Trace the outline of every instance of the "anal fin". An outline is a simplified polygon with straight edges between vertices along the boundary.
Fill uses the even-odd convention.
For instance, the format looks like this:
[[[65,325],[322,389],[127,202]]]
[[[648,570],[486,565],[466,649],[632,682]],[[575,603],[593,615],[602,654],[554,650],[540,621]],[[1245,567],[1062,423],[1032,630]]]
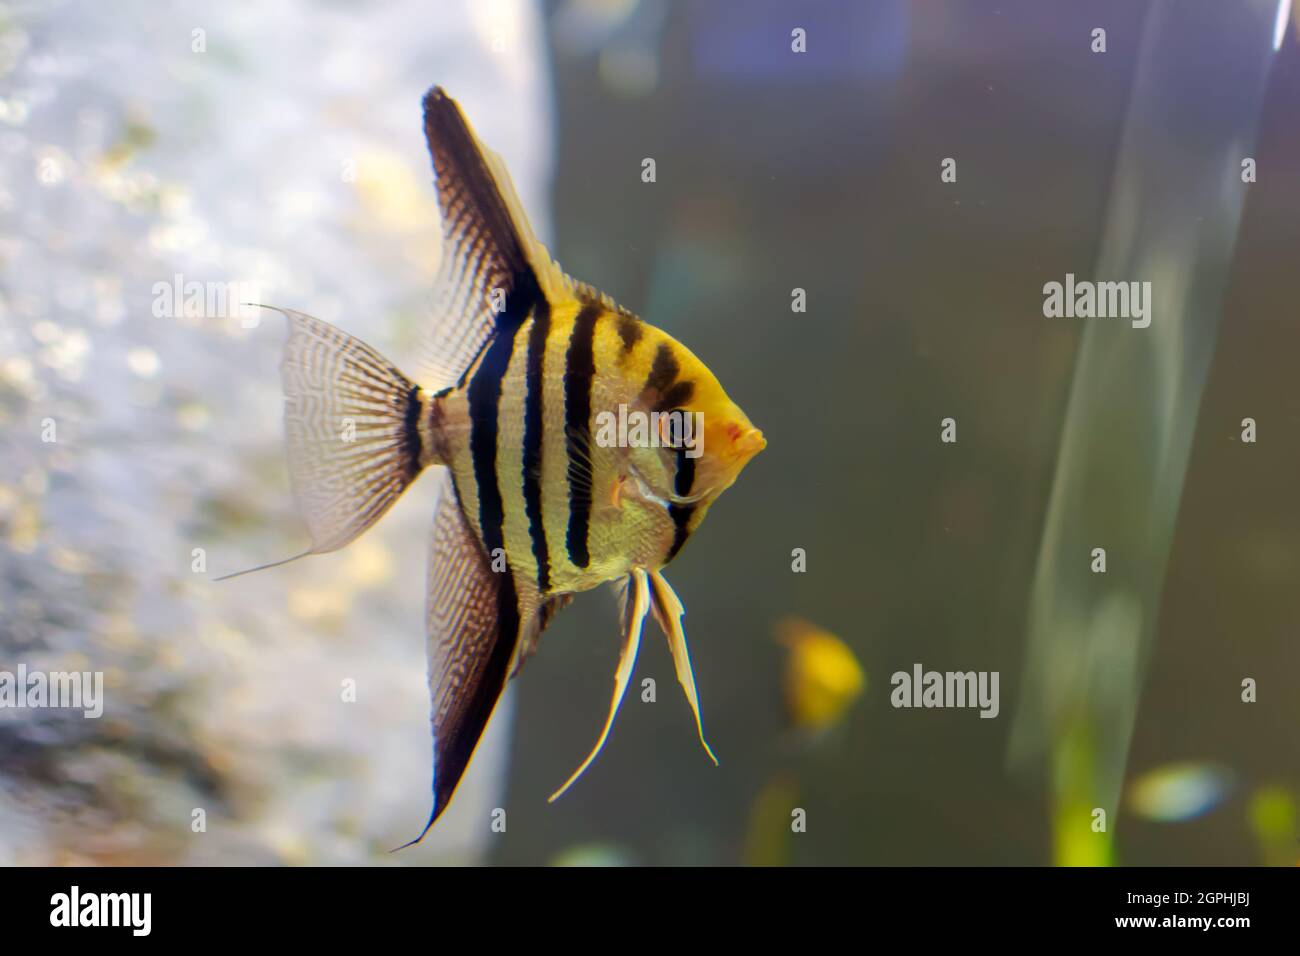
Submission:
[[[536,618],[522,619],[511,574],[494,574],[486,553],[464,516],[448,470],[438,474],[441,483],[430,545],[426,622],[433,750],[433,808],[423,832],[405,847],[420,841],[447,807],[467,767],[508,680],[509,668],[522,635],[537,627]]]

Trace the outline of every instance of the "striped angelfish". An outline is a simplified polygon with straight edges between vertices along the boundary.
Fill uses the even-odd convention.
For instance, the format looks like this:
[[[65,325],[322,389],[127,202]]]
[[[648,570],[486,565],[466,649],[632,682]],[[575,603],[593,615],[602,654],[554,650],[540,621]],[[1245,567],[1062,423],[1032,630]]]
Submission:
[[[500,158],[480,144],[457,104],[436,86],[424,97],[424,128],[435,174],[444,237],[435,312],[425,350],[426,377],[417,385],[371,347],[321,320],[285,308],[290,334],[281,363],[290,478],[313,545],[299,557],[339,550],[375,523],[422,471],[432,467],[440,488],[431,537],[426,616],[433,739],[433,808],[425,834],[447,806],[505,685],[535,648],[548,621],[577,593],[611,581],[621,590],[623,643],[610,710],[594,749],[551,799],[564,792],[600,752],[630,679],[645,618],[652,611],[667,640],[706,751],[679,600],[661,573],[765,440],[704,364],[673,338],[563,273],[534,236]]]

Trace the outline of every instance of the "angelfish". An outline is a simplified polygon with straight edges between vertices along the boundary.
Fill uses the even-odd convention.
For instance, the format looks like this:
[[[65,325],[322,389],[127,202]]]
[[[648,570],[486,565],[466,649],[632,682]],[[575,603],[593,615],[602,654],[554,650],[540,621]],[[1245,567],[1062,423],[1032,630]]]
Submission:
[[[645,618],[652,612],[667,640],[701,740],[708,755],[683,624],[684,608],[661,573],[765,440],[704,364],[673,338],[561,271],[533,234],[501,159],[480,143],[456,103],[436,86],[423,98],[424,130],[434,169],[442,226],[442,257],[435,284],[437,303],[424,348],[427,379],[416,384],[370,346],[322,321],[286,308],[289,335],[281,363],[289,466],[295,497],[311,536],[311,548],[291,559],[342,549],[377,521],[424,469],[433,468],[440,487],[431,537],[426,615],[433,740],[433,809],[419,841],[445,810],[506,684],[535,650],[544,627],[575,594],[612,581],[621,592],[623,641],[609,713],[592,752],[550,799],[565,792],[601,751],[632,674]],[[696,415],[704,428],[691,449],[660,442],[610,448],[593,440],[593,420],[622,406],[640,413],[679,411]]]

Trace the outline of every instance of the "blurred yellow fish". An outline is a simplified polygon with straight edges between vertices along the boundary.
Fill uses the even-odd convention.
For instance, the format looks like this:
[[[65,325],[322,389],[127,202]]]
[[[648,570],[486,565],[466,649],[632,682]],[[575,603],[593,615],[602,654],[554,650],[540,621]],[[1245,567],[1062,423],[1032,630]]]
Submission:
[[[793,856],[792,810],[799,804],[799,790],[796,779],[790,774],[780,773],[766,784],[757,794],[751,807],[746,836],[743,859],[746,866],[789,866]]]
[[[1258,789],[1251,796],[1247,806],[1248,818],[1265,864],[1269,866],[1300,866],[1300,860],[1296,860],[1297,842],[1300,837],[1300,815],[1297,811],[1296,801],[1285,787],[1274,785]]]
[[[535,649],[545,625],[575,594],[612,581],[621,589],[623,644],[612,703],[595,748],[553,798],[566,790],[602,748],[632,673],[645,617],[652,611],[667,639],[702,742],[704,738],[682,619],[685,611],[659,570],[675,557],[719,496],[766,442],[704,364],[673,338],[561,271],[534,236],[501,159],[481,145],[455,102],[436,86],[424,97],[424,129],[436,176],[444,248],[437,282],[439,305],[426,345],[427,377],[413,382],[372,348],[325,322],[282,308],[291,329],[281,365],[289,462],[294,491],[313,543],[302,556],[339,550],[376,522],[425,468],[434,467],[441,492],[433,524],[428,580],[427,631],[434,748],[433,810],[419,841],[446,808],[506,683]]]
[[[787,618],[777,626],[778,640],[790,649],[784,675],[784,688],[788,715],[794,727],[815,732],[823,731],[837,723],[852,703],[866,688],[866,675],[850,648],[836,636],[799,618]]]

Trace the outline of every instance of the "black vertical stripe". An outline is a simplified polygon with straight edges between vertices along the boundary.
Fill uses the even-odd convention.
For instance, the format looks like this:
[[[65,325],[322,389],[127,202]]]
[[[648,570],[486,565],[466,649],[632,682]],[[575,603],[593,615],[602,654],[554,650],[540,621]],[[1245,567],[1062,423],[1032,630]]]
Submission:
[[[681,408],[689,403],[694,393],[694,383],[688,380],[677,382],[658,398],[652,410],[662,412]]]
[[[504,508],[497,472],[497,448],[501,397],[504,378],[515,348],[515,337],[530,311],[543,299],[531,270],[514,274],[503,309],[496,319],[496,330],[487,342],[467,389],[471,426],[470,447],[474,478],[478,490],[480,535],[490,563],[497,548],[504,550]],[[461,723],[462,732],[451,742],[448,757],[453,767],[467,763],[508,677],[508,667],[520,638],[521,622],[516,584],[508,561],[506,572],[493,574],[496,590],[495,639],[484,669],[472,689]],[[435,779],[437,805],[444,807],[459,776],[441,783]]]
[[[586,304],[576,317],[566,356],[565,381],[565,413],[570,511],[565,544],[571,561],[577,567],[586,568],[590,562],[588,540],[592,501],[592,472],[590,458],[590,423],[593,385],[595,372],[594,351],[595,324],[602,310],[598,305]]]
[[[682,447],[677,450],[677,465],[674,483],[674,490],[677,495],[685,497],[690,494],[694,484],[696,459],[688,456],[686,447]]]
[[[479,500],[479,521],[483,542],[491,560],[493,550],[504,549],[504,509],[496,469],[500,403],[503,379],[513,353],[515,336],[529,311],[540,298],[535,280],[530,272],[517,275],[506,298],[505,307],[497,319],[497,331],[490,339],[478,367],[469,383],[467,394],[471,424],[470,449]]]
[[[635,317],[625,313],[620,313],[617,320],[617,330],[622,342],[621,355],[626,356],[643,336],[643,330],[640,322]]]
[[[420,387],[412,385],[405,397],[405,404],[402,433],[402,453],[405,459],[406,472],[408,480],[412,480],[421,470],[422,442],[419,429],[419,421],[421,409]]]
[[[500,405],[503,380],[513,353],[515,337],[530,310],[541,299],[535,279],[530,272],[516,275],[506,299],[506,307],[497,318],[497,327],[467,388],[471,424],[470,447],[474,477],[478,492],[481,536],[489,564],[496,549],[505,549],[503,501],[496,469]],[[516,585],[508,563],[506,572],[493,574],[496,591],[495,639],[484,669],[472,688],[461,724],[461,731],[440,756],[453,767],[465,767],[507,679],[509,664],[519,639],[521,622]],[[450,797],[460,775],[456,773],[444,780],[435,779],[435,818]]]
[[[671,347],[667,342],[662,342],[656,351],[651,370],[644,386],[644,390],[652,390],[661,394],[667,391],[676,379],[679,372],[679,365]]]
[[[674,523],[674,538],[665,561],[671,561],[681,549],[689,535],[688,525],[696,506],[692,504],[682,505],[674,503],[669,506],[669,514]],[[677,469],[674,484],[674,492],[681,497],[689,495],[694,484],[696,459],[687,456],[687,449],[679,448],[677,454]]]
[[[676,381],[681,369],[670,343],[663,342],[657,348],[650,373],[642,390],[651,393],[654,411],[669,411],[686,405],[694,394],[694,384],[689,381]]]
[[[491,557],[495,549],[504,547],[504,519],[503,502],[496,473],[499,404],[502,388],[502,380],[512,355],[515,328],[509,333],[499,332],[493,339],[468,388],[468,399],[471,422],[470,448],[479,501],[479,522],[484,545]]]
[[[523,469],[523,494],[534,556],[536,560],[538,588],[544,594],[550,590],[550,572],[549,549],[542,514],[542,496],[543,400],[545,349],[550,329],[550,307],[543,297],[536,306],[529,335],[526,362],[526,385],[522,465]]]

